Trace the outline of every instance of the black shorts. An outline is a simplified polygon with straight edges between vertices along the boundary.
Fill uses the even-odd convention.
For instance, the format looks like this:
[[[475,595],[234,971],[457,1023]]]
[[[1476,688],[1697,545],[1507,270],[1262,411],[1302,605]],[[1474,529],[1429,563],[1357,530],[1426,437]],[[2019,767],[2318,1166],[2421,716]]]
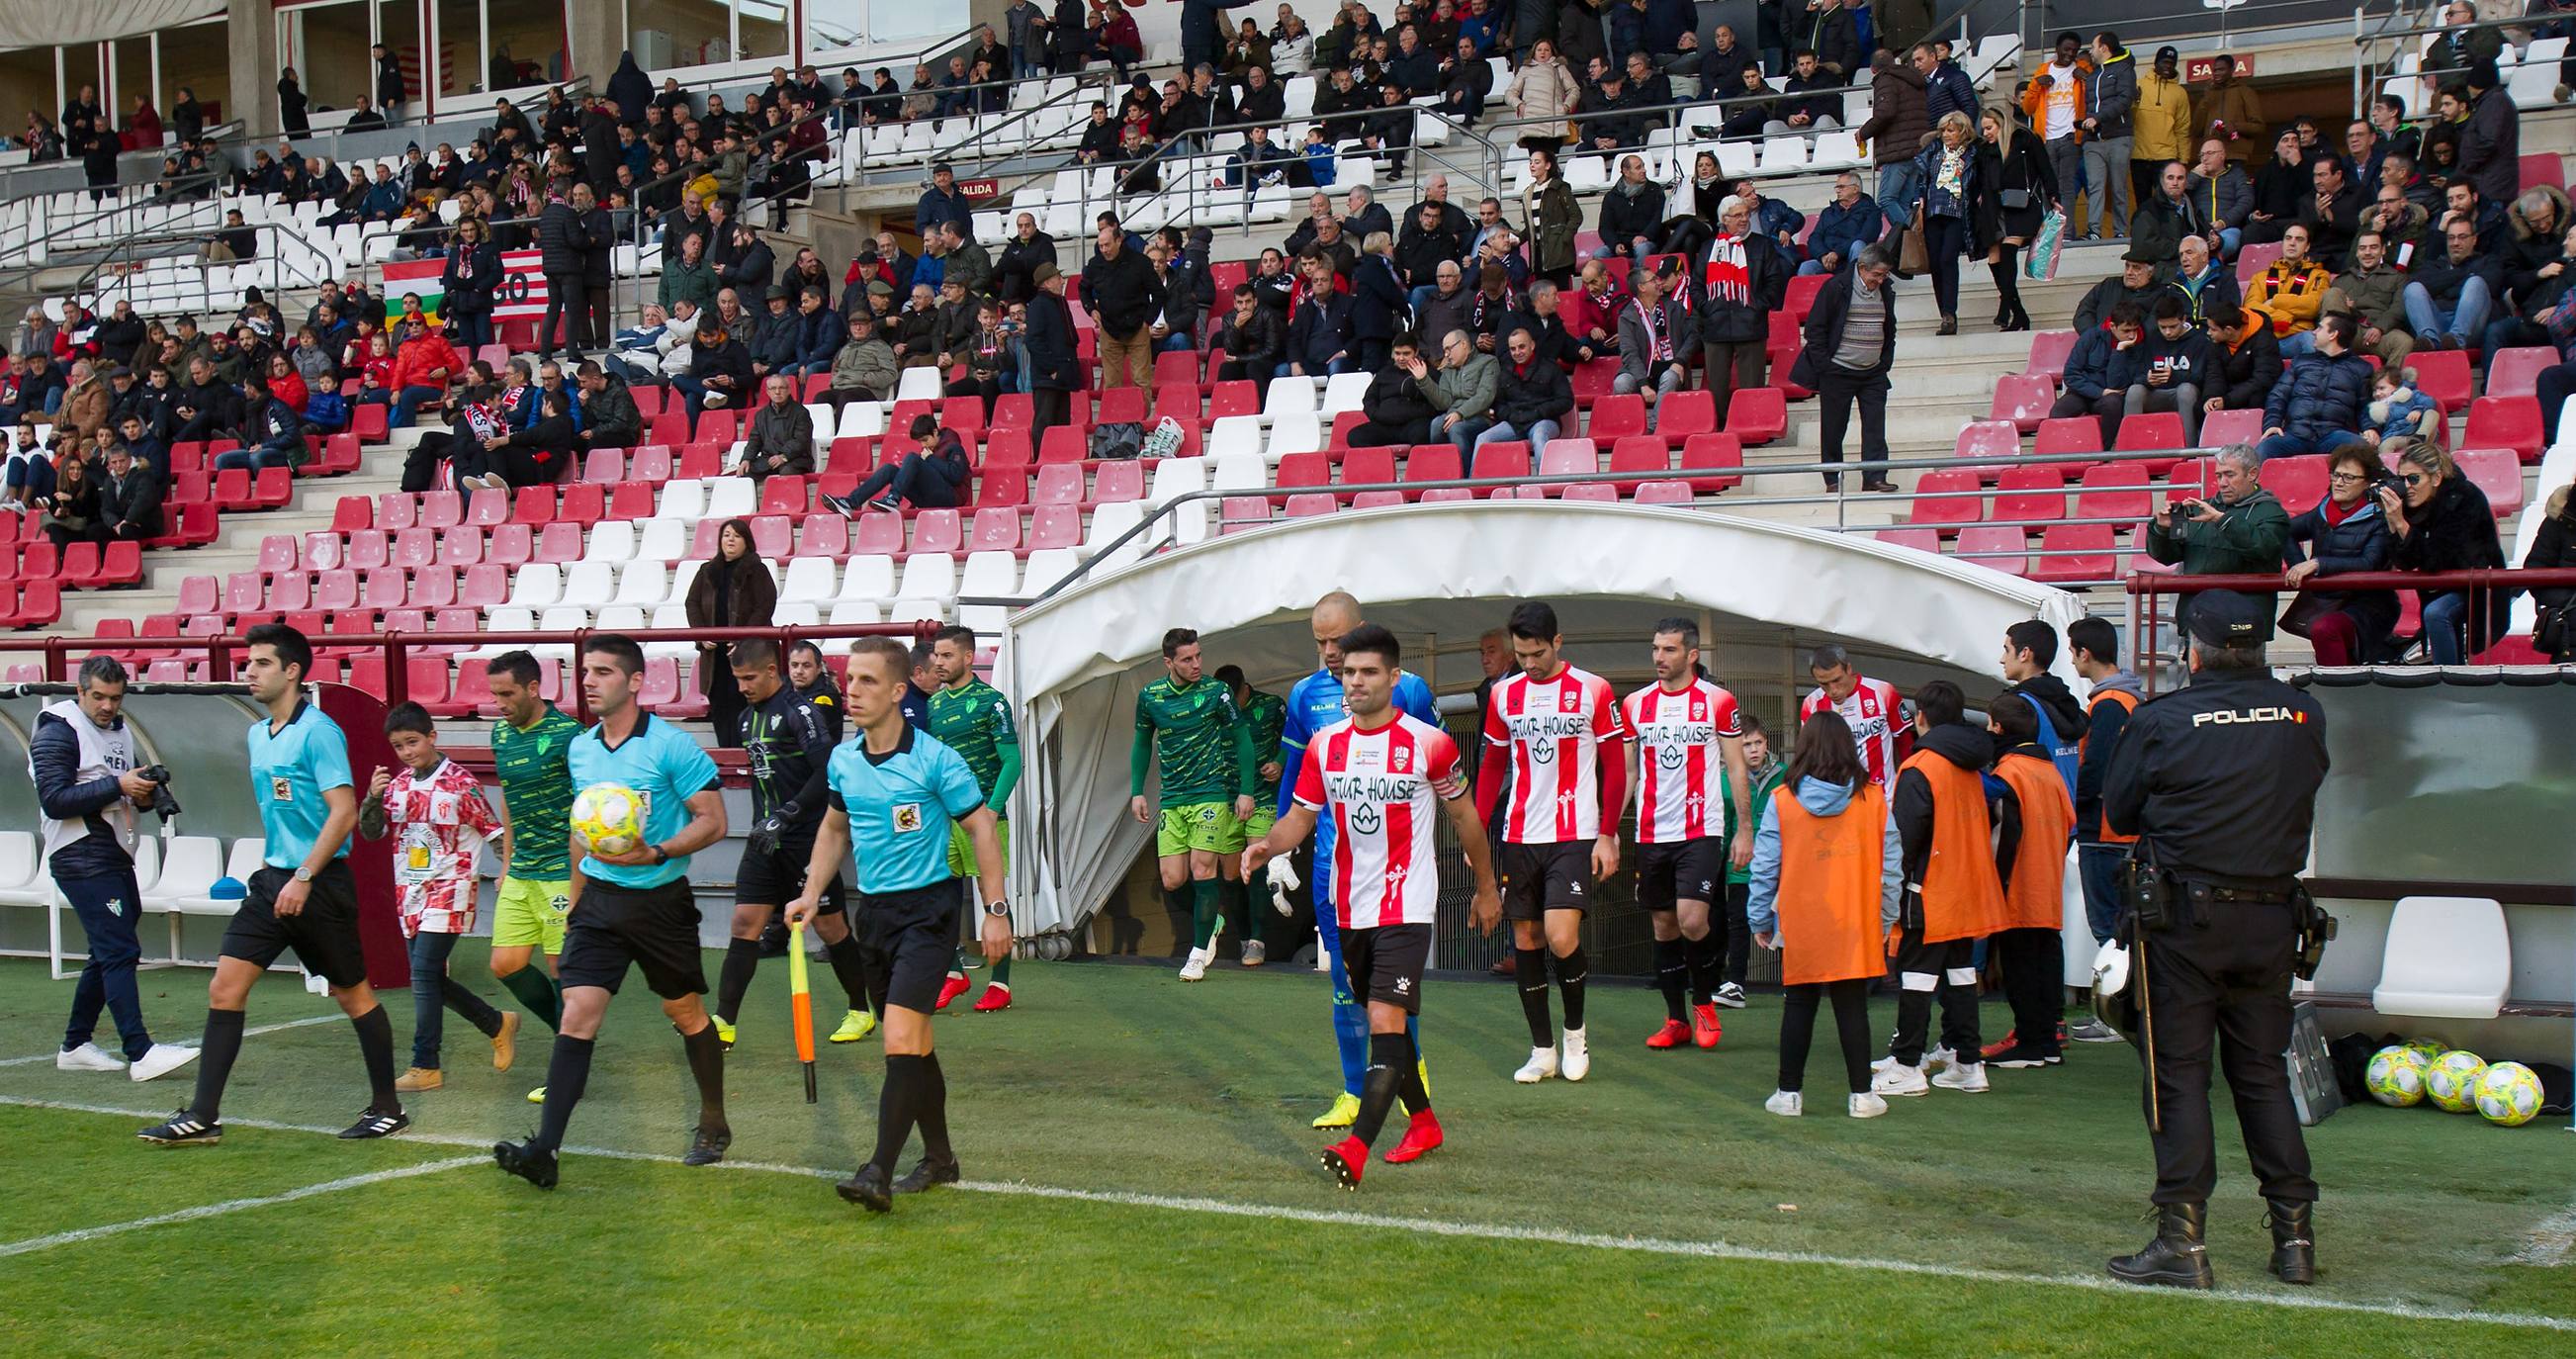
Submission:
[[[736,871],[735,899],[737,904],[782,907],[798,899],[803,892],[813,849],[810,841],[800,846],[790,841],[768,855],[744,851]],[[845,893],[837,873],[825,892],[818,915],[838,915],[844,911]]]
[[[1498,869],[1503,881],[1503,901],[1506,918],[1519,921],[1540,921],[1547,910],[1589,909],[1592,841],[1569,841],[1550,844],[1503,843]]]
[[[699,933],[700,916],[687,880],[681,879],[656,887],[637,889],[594,880],[587,882],[568,922],[565,946],[557,964],[561,987],[592,986],[616,994],[631,963],[640,969],[652,993],[669,1001],[707,992]]]
[[[1653,913],[1675,911],[1679,900],[1696,900],[1707,904],[1721,899],[1729,859],[1723,841],[1715,837],[1700,837],[1667,844],[1644,844],[1637,848],[1635,863],[1637,903]]]
[[[1432,927],[1423,923],[1349,929],[1341,935],[1344,961],[1354,993],[1369,1002],[1391,1004],[1410,1014],[1419,1014],[1421,992],[1432,946]]]
[[[910,890],[881,894],[859,893],[853,925],[872,989],[883,996],[886,1004],[926,1015],[933,1012],[956,946],[958,895],[953,878]]]
[[[293,879],[292,871],[264,865],[246,883],[247,892],[224,932],[219,954],[249,961],[265,969],[291,948],[306,971],[320,975],[336,988],[348,989],[366,980],[367,972],[357,926],[357,893],[347,861],[335,859],[313,878],[302,911],[282,918],[273,911],[276,897]]]

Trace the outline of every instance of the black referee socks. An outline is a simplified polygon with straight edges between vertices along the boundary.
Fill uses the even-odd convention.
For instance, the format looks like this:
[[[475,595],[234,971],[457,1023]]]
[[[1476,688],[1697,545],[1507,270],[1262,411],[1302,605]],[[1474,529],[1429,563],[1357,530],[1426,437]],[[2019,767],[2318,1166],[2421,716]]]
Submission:
[[[1514,948],[1514,959],[1517,984],[1534,1047],[1552,1047],[1556,1041],[1550,1018],[1545,957],[1543,950]]]
[[[218,1121],[220,1105],[229,1074],[241,1047],[246,1022],[245,1011],[209,1009],[202,1039],[194,1098],[188,1112],[199,1121],[210,1124]]]
[[[380,1003],[365,1014],[353,1017],[352,1023],[357,1033],[372,1090],[370,1112],[390,1114],[401,1110],[400,1098],[395,1089],[395,1074],[390,1021]]]
[[[954,1158],[945,1117],[945,1081],[936,1052],[919,1057],[919,1084],[915,1093],[916,1119],[921,1133],[925,1158],[939,1162],[952,1162]]]
[[[728,1126],[724,1103],[723,1046],[713,1023],[709,1022],[693,1034],[682,1034],[689,1065],[696,1083],[701,1103],[698,1126],[702,1130],[724,1129]]]
[[[748,940],[737,938],[730,940],[721,967],[714,1013],[730,1024],[738,1022],[741,1003],[758,968],[761,944],[757,938]]]
[[[573,1109],[585,1091],[596,1040],[557,1034],[551,1053],[539,1130],[532,1142],[551,1152],[561,1148]]]
[[[1352,1126],[1352,1133],[1364,1146],[1373,1144],[1398,1093],[1415,1071],[1416,1061],[1412,1040],[1407,1033],[1372,1033],[1370,1041],[1370,1065],[1365,1075],[1359,1111]]]
[[[1654,939],[1652,943],[1652,959],[1658,986],[1664,998],[1670,1022],[1682,1022],[1687,1018],[1684,995],[1689,968],[1685,956],[1685,943],[1681,940]]]
[[[1579,943],[1572,951],[1556,959],[1557,977],[1563,1000],[1564,1026],[1567,1030],[1579,1031],[1585,1027],[1585,983],[1588,976],[1588,961]]]
[[[918,1107],[918,1092],[925,1086],[927,1057],[891,1053],[886,1060],[886,1072],[880,1099],[880,1120],[877,1145],[870,1162],[891,1177],[896,1163],[911,1133]]]

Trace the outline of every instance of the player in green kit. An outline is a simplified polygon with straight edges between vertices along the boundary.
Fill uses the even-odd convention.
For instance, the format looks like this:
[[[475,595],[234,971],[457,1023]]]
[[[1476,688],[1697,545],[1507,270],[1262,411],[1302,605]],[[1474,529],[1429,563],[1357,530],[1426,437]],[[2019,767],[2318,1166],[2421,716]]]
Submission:
[[[523,650],[496,655],[486,665],[490,688],[502,715],[489,737],[502,794],[502,823],[511,853],[498,887],[490,959],[491,972],[529,1012],[553,1029],[560,1025],[561,1001],[554,970],[564,944],[570,889],[567,813],[574,794],[567,762],[570,745],[584,727],[539,694],[541,670],[532,654]],[[540,949],[547,965],[541,971],[530,965]],[[542,1104],[543,1086],[531,1091],[528,1101]]]
[[[1186,901],[1193,923],[1193,947],[1179,975],[1184,982],[1201,981],[1213,956],[1227,885],[1240,880],[1241,822],[1253,810],[1257,773],[1249,725],[1242,721],[1224,684],[1202,682],[1203,664],[1197,632],[1177,627],[1166,632],[1161,647],[1168,675],[1144,687],[1138,694],[1131,759],[1131,813],[1140,824],[1158,824],[1144,793],[1146,772],[1158,756],[1162,766],[1157,851],[1161,884],[1176,918]]]
[[[952,624],[934,635],[932,663],[939,686],[929,697],[929,733],[964,759],[996,820],[995,829],[1007,868],[1009,845],[1008,800],[1021,774],[1021,750],[1007,698],[975,674],[975,635],[971,629]],[[1011,1005],[1010,959],[1007,954],[992,963],[987,989],[972,1008],[977,1013],[1005,1010]],[[975,872],[974,848],[965,826],[954,825],[948,852],[948,867],[963,893]],[[969,988],[961,949],[954,954],[935,1009],[941,1009]]]
[[[1288,710],[1284,698],[1253,689],[1239,666],[1229,664],[1216,670],[1214,678],[1226,687],[1247,727],[1257,762],[1257,784],[1252,812],[1242,820],[1241,838],[1246,845],[1265,838],[1273,825],[1283,768],[1279,756]],[[1241,963],[1248,968],[1266,964],[1266,945],[1261,936],[1261,914],[1250,909],[1247,898],[1249,886],[1230,887],[1236,899],[1232,902],[1247,936],[1241,941]]]

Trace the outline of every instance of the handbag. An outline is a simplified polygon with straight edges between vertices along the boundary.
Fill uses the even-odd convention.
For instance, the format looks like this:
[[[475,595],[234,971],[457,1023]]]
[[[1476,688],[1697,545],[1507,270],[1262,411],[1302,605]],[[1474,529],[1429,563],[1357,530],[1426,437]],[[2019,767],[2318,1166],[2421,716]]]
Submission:
[[[1918,214],[1915,220],[1907,226],[1901,237],[1898,269],[1900,273],[1911,276],[1927,272],[1930,267],[1930,255],[1922,217]]]
[[[2006,188],[1998,191],[1998,201],[2003,210],[2016,211],[2024,210],[2031,206],[2031,197],[2028,189],[2018,189]]]

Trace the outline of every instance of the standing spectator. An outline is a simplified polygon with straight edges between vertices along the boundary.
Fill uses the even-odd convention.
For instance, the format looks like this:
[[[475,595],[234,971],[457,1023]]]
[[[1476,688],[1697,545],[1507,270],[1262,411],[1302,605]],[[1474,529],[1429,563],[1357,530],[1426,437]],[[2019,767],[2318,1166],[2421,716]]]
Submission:
[[[1740,196],[1731,196],[1719,207],[1718,232],[1699,271],[1696,334],[1703,351],[1705,384],[1720,418],[1727,414],[1734,391],[1764,386],[1767,378],[1769,316],[1784,304],[1791,268],[1788,257],[1770,237],[1751,228],[1752,205]],[[1633,330],[1623,312],[1616,327],[1623,361]]]
[[[2324,265],[2335,268],[2345,262],[2366,203],[2361,189],[2349,181],[2342,161],[2332,156],[2320,156],[2312,161],[2313,192],[2300,200],[2297,218],[2309,230],[2312,254]]]
[[[494,342],[492,316],[497,291],[503,280],[503,266],[499,251],[491,241],[488,227],[480,218],[464,217],[456,225],[453,241],[443,266],[441,314],[470,351]]]
[[[2372,368],[2350,350],[2358,325],[2350,315],[2330,315],[2317,327],[2311,352],[2294,359],[2266,401],[2265,429],[2258,450],[2261,459],[2300,454],[2329,453],[2347,443],[2359,442],[2370,394]]]
[[[2094,67],[2085,83],[2079,126],[2083,133],[2081,151],[2096,239],[2109,240],[2124,234],[2134,199],[2129,163],[2134,143],[2133,111],[2140,87],[2133,51],[2121,46],[2115,32],[2106,29],[2096,35],[2091,50]]]
[[[2090,60],[2081,54],[2082,41],[2071,31],[2056,38],[2053,59],[2045,62],[2024,88],[2020,104],[2035,131],[2041,136],[2051,163],[2053,175],[2070,205],[2082,180],[2082,121],[2088,100],[2086,86],[2093,70]],[[2102,221],[2101,187],[2093,186],[2092,218],[2098,231]],[[2067,232],[2077,231],[2071,215]]]
[[[2222,51],[2212,58],[2210,82],[2194,103],[2191,126],[2194,137],[2219,141],[2225,146],[2227,160],[2242,165],[2261,144],[2267,127],[2259,97],[2250,85],[2237,82],[2235,57]]]
[[[2447,453],[2428,440],[2384,444],[2383,451],[2393,450],[2403,493],[2382,484],[2375,493],[2396,542],[2391,558],[2396,569],[2429,573],[2502,568],[2505,564],[2491,506],[2483,492],[2459,471]],[[2493,645],[2505,632],[2510,590],[2454,588],[2417,592],[2421,608],[2422,634],[2434,665],[2453,666]]]
[[[726,521],[719,532],[717,554],[698,569],[684,597],[685,616],[691,628],[765,627],[775,623],[776,585],[754,546],[750,524],[739,518]],[[696,666],[698,687],[707,699],[718,746],[740,748],[744,697],[735,681],[726,642],[699,641]]]
[[[1911,225],[1913,206],[1921,196],[1921,187],[1914,177],[1914,160],[1931,131],[1926,88],[1935,63],[1929,46],[1917,45],[1906,62],[1883,50],[1873,59],[1869,118],[1854,130],[1869,148],[1878,175],[1876,207],[1889,225],[1901,230]],[[1836,200],[1842,201],[1839,179]]]
[[[814,431],[811,414],[799,403],[795,380],[786,375],[772,372],[764,382],[766,401],[754,413],[744,440],[740,457],[731,474],[750,477],[756,484],[775,474],[810,475],[814,469]]]
[[[610,212],[600,205],[589,183],[579,183],[572,190],[571,205],[578,216],[581,235],[581,292],[573,299],[587,344],[605,346],[615,327],[610,292],[618,233]],[[581,356],[574,354],[571,361],[579,363]]]
[[[1894,268],[1884,243],[1864,248],[1847,271],[1837,276],[1818,293],[1803,330],[1803,345],[1790,379],[1817,392],[1821,404],[1820,460],[1839,465],[1844,459],[1844,439],[1855,401],[1861,413],[1863,490],[1892,491],[1898,488],[1888,477],[1885,411],[1896,336],[1893,289],[1888,284]],[[1840,475],[1825,473],[1827,490],[1840,490]]]
[[[1977,200],[1988,190],[1981,172],[1983,167],[1968,117],[1956,113],[1943,116],[1936,141],[1919,152],[1914,165],[1915,179],[1924,186],[1920,208],[1940,322],[1937,335],[1956,335],[1960,257],[1969,247]]]
[[[1039,263],[1059,263],[1057,245],[1052,237],[1038,230],[1037,220],[1033,214],[1024,212],[1017,215],[1016,234],[1005,245],[993,273],[999,297],[1006,302],[1026,302],[1035,292],[1034,271]]]
[[[1529,46],[1528,55],[1506,89],[1506,99],[1512,106],[1515,119],[1521,121],[1519,143],[1534,156],[1546,152],[1552,170],[1554,151],[1566,141],[1564,122],[1580,102],[1581,88],[1578,79],[1561,59],[1552,36],[1542,36]]]
[[[2189,92],[2179,76],[2179,50],[2169,45],[2156,50],[2152,69],[2138,77],[2131,113],[2134,140],[2130,148],[2129,176],[2133,197],[2142,201],[2152,192],[2165,164],[2172,162],[2189,162],[2194,158]]]
[[[1574,399],[1569,376],[1561,366],[1540,356],[1534,335],[1526,326],[1511,329],[1504,346],[1510,362],[1501,365],[1492,422],[1475,440],[1474,447],[1514,440],[1526,443],[1533,451],[1542,450],[1574,417]]]
[[[1524,233],[1529,243],[1531,274],[1565,286],[1572,277],[1577,258],[1575,238],[1580,229],[1580,212],[1573,192],[1559,173],[1554,151],[1534,148],[1529,156],[1529,179],[1524,191]]]
[[[1142,255],[1129,248],[1124,231],[1114,217],[1105,216],[1096,233],[1096,251],[1082,271],[1082,300],[1094,318],[1102,388],[1128,384],[1144,390],[1150,403],[1153,386],[1153,343],[1150,326],[1161,305],[1152,267]]]
[[[374,91],[377,104],[387,125],[398,126],[403,122],[402,106],[407,96],[406,81],[399,62],[384,43],[376,43],[371,46]]]
[[[1023,341],[1030,378],[1033,409],[1031,428],[1033,439],[1047,429],[1069,422],[1071,393],[1084,387],[1073,322],[1064,297],[1064,279],[1056,264],[1042,261],[1031,273],[1038,290],[1028,301],[1028,327]]]
[[[1633,280],[1636,303],[1621,313],[1621,370],[1614,380],[1614,393],[1645,393],[1649,408],[1648,431],[1658,430],[1664,397],[1687,384],[1688,355],[1693,336],[1691,311],[1676,299],[1666,299],[1666,274],[1640,268]],[[1687,281],[1677,276],[1673,281],[1686,288]]]
[[[931,186],[924,190],[915,207],[915,230],[925,235],[935,226],[954,220],[964,231],[972,233],[971,209],[964,196],[957,190],[954,169],[947,161],[940,161],[933,166]]]
[[[1982,141],[1978,149],[1980,192],[1973,207],[1971,242],[1983,244],[1999,299],[1995,325],[1999,331],[2029,330],[2031,321],[2019,295],[2020,250],[2038,236],[2046,210],[2062,210],[2062,188],[2036,135],[1998,108],[1980,114]]]
[[[537,227],[537,241],[548,300],[539,331],[537,348],[540,359],[552,358],[557,350],[559,320],[561,324],[561,344],[577,362],[590,344],[584,277],[585,238],[580,213],[571,200],[565,183],[559,180],[549,185]]]
[[[2497,64],[2492,58],[2473,62],[2468,69],[2469,112],[2459,135],[2459,167],[2484,201],[2497,204],[2511,203],[2521,189],[2518,112],[2502,86]],[[2493,35],[2495,29],[2478,30]]]
[[[1359,260],[1352,273],[1351,327],[1358,371],[1374,372],[1386,366],[1394,335],[1409,326],[1411,309],[1406,289],[1392,258],[1392,239],[1384,229],[1367,233]]]
[[[2333,455],[2327,491],[2316,505],[2288,521],[2285,581],[2295,587],[2313,578],[2387,570],[2394,544],[2389,520],[2374,492],[2388,475],[2375,449],[2349,444]],[[2369,663],[2376,658],[2399,617],[2399,603],[2393,591],[2328,592],[2304,590],[2281,622],[2284,628],[2310,639],[2319,665],[2339,666]]]

